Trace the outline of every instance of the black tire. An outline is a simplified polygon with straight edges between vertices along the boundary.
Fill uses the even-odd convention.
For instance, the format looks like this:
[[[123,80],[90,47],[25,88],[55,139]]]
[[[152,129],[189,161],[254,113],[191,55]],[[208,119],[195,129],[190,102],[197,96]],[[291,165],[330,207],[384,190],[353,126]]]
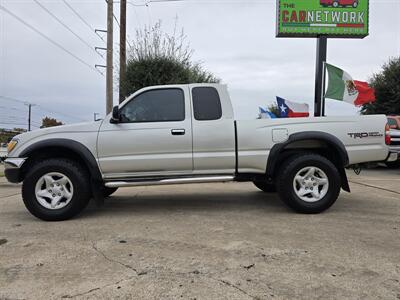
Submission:
[[[352,5],[353,8],[357,8],[358,6],[358,1],[355,1]]]
[[[339,2],[338,1],[334,1],[332,5],[332,6],[336,8],[339,7]]]
[[[306,153],[300,155],[289,157],[284,163],[278,176],[277,185],[278,192],[280,197],[284,203],[297,212],[301,213],[310,214],[320,213],[331,207],[337,199],[339,195],[341,187],[341,180],[339,172],[333,163],[326,158],[320,155],[312,153],[308,154]],[[327,178],[329,184],[325,195],[320,199],[313,202],[308,202],[300,198],[296,193],[294,185],[294,179],[298,172],[307,167],[315,167],[323,171]],[[302,198],[312,196],[310,192]],[[310,183],[310,178],[306,183]],[[318,184],[317,188],[320,188]],[[312,187],[308,189],[313,189]]]
[[[80,213],[87,205],[91,196],[91,192],[89,175],[85,169],[75,161],[61,158],[62,159],[48,159],[35,164],[25,177],[22,188],[22,195],[25,206],[35,217],[45,221],[60,221],[72,218]],[[39,203],[35,191],[36,184],[43,176],[52,172],[56,172],[65,175],[70,181],[72,183],[73,189],[72,197],[69,203],[65,206],[59,209],[50,209],[45,207]]]
[[[266,181],[255,181],[253,182],[255,186],[264,192],[269,193],[275,193],[277,191],[276,186],[275,184],[264,182]]]
[[[393,169],[395,169],[400,168],[400,160],[398,160],[396,161],[390,162],[386,162],[385,164],[388,168]]]
[[[116,188],[104,187],[103,190],[103,195],[105,198],[110,196],[118,190],[118,188]]]

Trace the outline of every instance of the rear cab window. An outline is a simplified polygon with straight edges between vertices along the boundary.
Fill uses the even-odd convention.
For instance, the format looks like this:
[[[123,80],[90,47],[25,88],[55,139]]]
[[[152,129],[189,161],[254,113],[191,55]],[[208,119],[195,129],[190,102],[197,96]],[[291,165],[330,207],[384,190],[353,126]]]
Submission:
[[[215,88],[211,87],[196,87],[192,89],[192,96],[194,116],[195,120],[202,121],[208,121],[221,119],[222,115],[222,110],[220,98],[218,92]]]

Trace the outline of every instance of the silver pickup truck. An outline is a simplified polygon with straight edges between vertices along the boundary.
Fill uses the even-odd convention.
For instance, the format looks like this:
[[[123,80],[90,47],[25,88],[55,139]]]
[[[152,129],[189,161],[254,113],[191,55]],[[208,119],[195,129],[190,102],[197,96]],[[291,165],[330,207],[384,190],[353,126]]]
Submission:
[[[230,98],[226,86],[215,84],[191,84],[148,87],[135,93],[118,106],[102,121],[43,129],[19,135],[9,145],[9,154],[6,164],[5,174],[10,182],[23,182],[22,189],[23,200],[28,210],[38,218],[49,221],[70,219],[84,209],[90,198],[94,198],[98,203],[121,187],[151,185],[245,181],[253,182],[258,188],[267,193],[278,191],[281,199],[295,211],[303,213],[319,213],[329,208],[337,199],[341,189],[350,191],[344,167],[365,162],[386,160],[389,156],[386,120],[384,115],[369,116],[235,120]]]

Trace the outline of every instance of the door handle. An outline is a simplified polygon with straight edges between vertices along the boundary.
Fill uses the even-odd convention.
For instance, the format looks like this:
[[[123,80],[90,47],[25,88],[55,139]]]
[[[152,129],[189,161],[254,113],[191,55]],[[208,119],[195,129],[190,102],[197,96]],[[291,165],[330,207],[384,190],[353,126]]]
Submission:
[[[185,129],[172,129],[171,132],[172,135],[185,135]]]

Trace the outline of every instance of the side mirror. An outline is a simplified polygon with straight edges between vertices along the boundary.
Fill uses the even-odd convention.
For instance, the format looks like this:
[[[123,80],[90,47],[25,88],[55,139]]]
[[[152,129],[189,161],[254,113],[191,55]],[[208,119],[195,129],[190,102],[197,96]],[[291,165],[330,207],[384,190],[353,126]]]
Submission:
[[[118,106],[114,106],[112,112],[112,116],[110,120],[110,123],[114,123],[115,124],[120,122],[120,113],[119,108]]]

